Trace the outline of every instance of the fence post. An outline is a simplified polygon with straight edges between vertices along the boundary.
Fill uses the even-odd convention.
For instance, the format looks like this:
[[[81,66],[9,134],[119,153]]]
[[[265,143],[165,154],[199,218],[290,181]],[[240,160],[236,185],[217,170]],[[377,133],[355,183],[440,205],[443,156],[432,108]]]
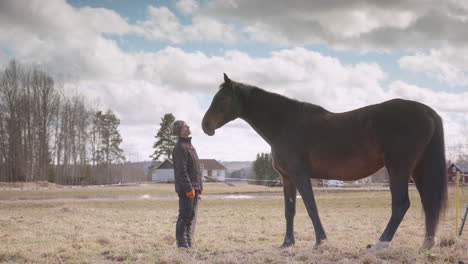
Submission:
[[[468,213],[468,206],[466,206],[464,217],[462,221],[462,224],[459,231],[458,236],[460,236],[461,237],[464,226]]]
[[[459,212],[459,193],[460,175],[460,171],[457,171],[456,174],[456,187],[455,212],[455,236],[459,235],[458,234],[458,230]]]

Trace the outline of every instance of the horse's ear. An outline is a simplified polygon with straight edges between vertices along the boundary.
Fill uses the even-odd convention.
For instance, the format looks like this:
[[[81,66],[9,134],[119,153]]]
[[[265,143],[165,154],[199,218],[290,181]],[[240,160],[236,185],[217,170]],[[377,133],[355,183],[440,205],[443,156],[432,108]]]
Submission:
[[[224,80],[226,84],[230,85],[231,84],[231,80],[229,78],[226,74],[225,72],[224,75]]]

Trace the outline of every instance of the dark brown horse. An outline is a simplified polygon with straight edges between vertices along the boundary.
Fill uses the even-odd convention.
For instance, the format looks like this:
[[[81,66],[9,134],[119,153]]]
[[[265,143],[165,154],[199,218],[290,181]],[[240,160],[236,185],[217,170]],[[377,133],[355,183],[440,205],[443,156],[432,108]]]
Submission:
[[[284,187],[286,234],[282,247],[286,247],[294,244],[293,220],[295,215],[296,189],[300,193],[315,230],[316,246],[327,237],[320,220],[311,184],[310,178],[329,179],[350,181],[367,177],[385,166],[389,174],[392,199],[392,213],[388,224],[377,244],[372,247],[376,250],[388,246],[410,205],[408,190],[409,177],[412,176],[420,195],[425,215],[426,230],[423,248],[430,248],[436,243],[434,238],[439,218],[447,198],[447,185],[443,129],[442,120],[434,110],[423,104],[412,101],[397,99],[343,113],[332,113],[317,105],[301,102],[248,85],[232,81],[224,74],[225,82],[221,85],[202,121],[202,126],[205,133],[212,136],[218,128],[237,118],[241,118],[251,125],[271,146],[274,168],[282,175]]]

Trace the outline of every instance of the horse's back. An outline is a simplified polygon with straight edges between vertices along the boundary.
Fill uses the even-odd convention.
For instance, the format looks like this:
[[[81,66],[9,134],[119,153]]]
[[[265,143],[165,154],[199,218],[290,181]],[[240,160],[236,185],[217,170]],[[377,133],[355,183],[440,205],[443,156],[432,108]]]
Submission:
[[[320,178],[328,178],[348,180],[353,180],[365,177],[377,171],[384,166],[389,157],[406,156],[414,156],[423,151],[432,136],[434,128],[434,112],[429,106],[412,101],[396,99],[377,104],[368,106],[344,113],[323,113],[321,117],[311,117],[310,129],[304,129],[308,134],[302,136],[304,149],[306,151],[309,162],[316,171]]]

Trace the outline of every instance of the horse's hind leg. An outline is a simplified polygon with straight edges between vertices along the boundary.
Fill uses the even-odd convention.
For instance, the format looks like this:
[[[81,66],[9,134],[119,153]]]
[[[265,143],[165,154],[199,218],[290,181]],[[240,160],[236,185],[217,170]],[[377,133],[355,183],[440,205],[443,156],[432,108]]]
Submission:
[[[431,206],[424,202],[424,196],[429,194],[425,194],[423,189],[425,172],[424,170],[423,163],[425,161],[421,161],[415,169],[413,175],[413,179],[420,196],[423,208],[425,212],[425,218],[426,232],[425,237],[422,248],[424,249],[428,249],[432,248],[435,244],[435,235],[437,223],[437,220],[433,220],[437,217],[437,213],[433,213],[433,209]]]
[[[294,245],[295,241],[294,234],[294,222],[296,203],[296,188],[295,184],[288,179],[286,175],[282,175],[283,177],[283,183],[284,197],[285,207],[286,229],[286,234],[283,243],[280,248],[288,247]]]
[[[393,238],[396,231],[404,217],[404,216],[410,205],[410,202],[408,194],[408,184],[409,174],[410,174],[408,169],[397,169],[390,167],[388,167],[389,176],[390,180],[390,187],[392,199],[392,212],[391,217],[383,233],[380,238],[378,243],[371,248],[374,250],[378,250],[389,246],[390,242]]]

